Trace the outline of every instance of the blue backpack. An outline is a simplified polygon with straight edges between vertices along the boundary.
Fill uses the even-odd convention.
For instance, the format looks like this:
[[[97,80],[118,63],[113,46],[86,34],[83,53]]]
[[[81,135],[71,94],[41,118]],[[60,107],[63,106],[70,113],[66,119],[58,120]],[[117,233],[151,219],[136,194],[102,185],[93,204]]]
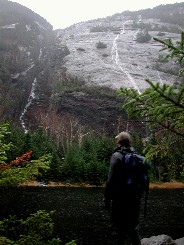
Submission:
[[[151,164],[149,160],[145,160],[145,157],[144,157],[137,153],[126,153],[121,151],[117,151],[120,152],[123,156],[123,164],[125,164],[125,170],[124,183],[127,189],[133,192],[139,193],[141,197],[145,192],[145,198],[144,213],[144,217],[146,217],[147,211],[147,203],[149,191],[149,179],[148,170],[151,169]]]
[[[136,189],[137,191],[144,192],[149,190],[149,178],[148,171],[151,167],[151,164],[149,160],[144,160],[146,159],[142,156],[136,153],[128,153],[124,154],[124,160],[126,172],[125,174],[126,184],[128,188]]]

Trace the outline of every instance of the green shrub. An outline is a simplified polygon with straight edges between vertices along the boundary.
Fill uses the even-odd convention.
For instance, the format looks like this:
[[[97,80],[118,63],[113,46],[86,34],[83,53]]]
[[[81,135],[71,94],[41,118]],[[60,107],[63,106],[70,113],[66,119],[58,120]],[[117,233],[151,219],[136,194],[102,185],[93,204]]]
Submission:
[[[63,93],[80,92],[92,95],[96,97],[100,97],[104,96],[116,98],[117,96],[117,92],[114,90],[108,87],[102,86],[104,87],[96,86],[90,86],[86,85],[84,81],[80,81],[76,79],[68,79],[60,81],[56,84],[56,85],[54,89],[55,97],[54,95],[51,99],[52,107],[56,109],[59,103],[60,97],[61,95],[62,97]]]
[[[142,43],[147,42],[151,40],[151,38],[150,34],[146,31],[140,31],[142,32],[138,32],[136,36],[136,41],[140,43]]]
[[[51,215],[53,214],[53,211],[49,213],[44,210],[40,210],[35,213],[30,215],[27,219],[23,220],[21,219],[19,220],[15,215],[8,218],[0,222],[0,238],[1,244],[13,244],[17,245],[34,244],[40,245],[51,244],[61,244],[61,240],[59,239],[52,239],[53,229],[54,225],[52,221]]]
[[[84,48],[80,48],[80,47],[76,49],[79,51],[85,51],[85,49]]]
[[[55,211],[48,212],[44,210],[40,210],[35,213],[30,215],[26,220],[20,219],[20,220],[15,216],[11,216],[7,219],[0,221],[0,244],[3,245],[7,244],[10,245],[10,244],[15,245],[26,245],[24,244],[30,245],[34,244],[39,245],[59,245],[63,244],[60,238],[55,238],[51,237],[53,236],[54,225],[51,217],[54,212]],[[67,245],[77,245],[73,239],[72,241],[66,244]]]
[[[12,146],[12,142],[7,142],[7,137],[10,133],[8,126],[10,125],[7,124],[4,124],[0,125],[0,164],[2,164],[6,163],[7,159],[8,159],[7,154],[9,152],[13,145]]]
[[[109,55],[105,53],[101,55],[104,57],[108,57]]]
[[[97,43],[96,44],[96,48],[101,49],[107,48],[107,44],[104,43],[100,41]]]
[[[109,24],[105,25],[95,26],[90,28],[90,32],[106,32],[111,31],[116,32],[117,31],[118,32],[119,31],[120,33],[121,27],[116,27],[112,26]]]

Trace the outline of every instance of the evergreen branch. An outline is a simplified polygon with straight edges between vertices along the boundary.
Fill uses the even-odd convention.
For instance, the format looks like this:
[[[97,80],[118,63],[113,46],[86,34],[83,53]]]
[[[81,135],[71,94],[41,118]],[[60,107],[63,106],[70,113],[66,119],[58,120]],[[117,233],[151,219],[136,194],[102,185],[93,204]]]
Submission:
[[[181,36],[180,48],[178,48],[175,46],[173,44],[170,38],[168,41],[169,42],[164,41],[154,37],[153,39],[156,41],[157,41],[163,44],[165,47],[164,49],[168,49],[173,50],[174,53],[170,54],[172,55],[172,57],[176,55],[176,54],[184,56],[183,45],[183,43],[184,35],[182,31]]]
[[[163,98],[168,101],[169,101],[176,106],[181,108],[184,109],[184,104],[183,106],[180,102],[179,104],[178,101],[176,101],[169,96],[166,95],[164,89],[163,91],[159,85],[159,87],[154,85],[149,79],[146,79],[146,82],[148,82],[154,90],[158,92],[162,98]],[[181,97],[184,91],[184,88],[181,92],[180,97]]]
[[[159,125],[171,132],[179,136],[180,136],[184,137],[184,133],[179,132],[179,131],[172,128],[171,128],[165,124],[160,122]],[[155,124],[155,121],[146,120],[147,123],[150,123]]]

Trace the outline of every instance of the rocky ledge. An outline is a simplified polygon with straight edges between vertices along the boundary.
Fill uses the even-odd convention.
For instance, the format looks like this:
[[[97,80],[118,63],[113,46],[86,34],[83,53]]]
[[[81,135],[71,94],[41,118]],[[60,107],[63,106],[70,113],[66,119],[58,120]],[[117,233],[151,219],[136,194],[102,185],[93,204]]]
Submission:
[[[153,236],[149,238],[143,238],[141,241],[141,245],[183,245],[184,243],[184,237],[176,240],[173,240],[171,237],[164,234],[157,236]]]

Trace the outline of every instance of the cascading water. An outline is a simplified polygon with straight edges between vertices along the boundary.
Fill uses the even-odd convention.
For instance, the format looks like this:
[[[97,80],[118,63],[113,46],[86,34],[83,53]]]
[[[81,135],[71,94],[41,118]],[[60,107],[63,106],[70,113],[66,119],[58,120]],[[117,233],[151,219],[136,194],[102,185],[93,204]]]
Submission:
[[[27,104],[26,104],[24,109],[20,117],[20,120],[22,127],[23,128],[25,133],[28,133],[28,129],[27,129],[25,124],[24,117],[28,109],[32,103],[35,98],[36,97],[35,92],[37,81],[37,80],[38,79],[34,78],[32,85],[30,94],[28,98]],[[35,65],[33,62],[30,67],[28,67],[25,71],[20,74],[25,75],[26,75],[28,71],[32,69]],[[41,48],[40,50],[38,59],[41,60],[42,55],[43,53]]]
[[[32,84],[32,86],[30,94],[28,98],[27,104],[26,105],[20,117],[20,120],[22,127],[23,128],[25,133],[28,133],[28,130],[26,129],[25,120],[24,122],[24,117],[28,109],[32,103],[35,98],[35,90],[37,82],[37,79],[35,78]]]
[[[134,89],[137,90],[137,91],[140,95],[141,93],[139,89],[137,84],[134,79],[130,74],[124,66],[123,68],[121,62],[120,64],[119,56],[118,52],[117,41],[120,35],[124,34],[125,32],[125,24],[126,24],[130,21],[125,21],[125,23],[123,25],[123,30],[115,37],[111,51],[111,53],[112,59],[116,66],[126,75],[128,79],[131,83]],[[126,131],[128,131],[129,127],[129,122],[127,119]],[[139,21],[141,21],[141,16],[139,16]],[[138,32],[137,30],[136,33]],[[160,79],[161,81],[161,79],[159,76]],[[159,75],[159,73],[157,74]],[[144,123],[143,121],[142,123]]]
[[[111,55],[113,62],[119,69],[122,73],[126,75],[128,79],[131,83],[133,88],[140,94],[142,93],[140,91],[138,85],[135,80],[130,74],[129,70],[121,63],[119,58],[118,49],[117,41],[120,36],[120,35],[125,34],[125,25],[129,23],[127,22],[130,22],[130,20],[128,20],[123,23],[123,28],[121,32],[115,37],[111,51]],[[141,67],[137,65],[136,67],[138,71],[142,73],[145,77],[145,79],[147,75],[144,73],[144,69]],[[161,85],[163,85],[163,82],[161,77],[159,71],[157,71],[157,75]],[[136,39],[137,33],[141,31],[140,30],[139,28],[138,30],[136,30],[134,34],[133,41],[137,40]],[[143,16],[139,15],[137,17],[137,22],[140,23],[142,22],[142,17]],[[145,58],[146,63],[148,62],[147,59],[146,55]]]
[[[113,45],[111,50],[111,54],[112,58],[113,61],[120,70],[126,75],[128,79],[131,83],[133,87],[133,88],[137,90],[139,94],[141,93],[134,79],[126,69],[127,68],[123,67],[122,66],[119,59],[117,44],[117,39],[118,41],[119,36],[125,33],[125,24],[126,24],[130,21],[126,21],[123,25],[123,30],[119,33],[121,34],[118,34],[114,40]]]

